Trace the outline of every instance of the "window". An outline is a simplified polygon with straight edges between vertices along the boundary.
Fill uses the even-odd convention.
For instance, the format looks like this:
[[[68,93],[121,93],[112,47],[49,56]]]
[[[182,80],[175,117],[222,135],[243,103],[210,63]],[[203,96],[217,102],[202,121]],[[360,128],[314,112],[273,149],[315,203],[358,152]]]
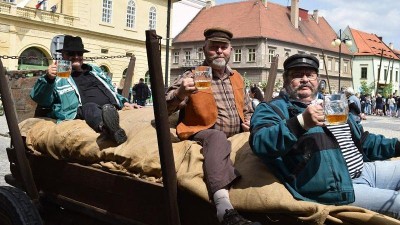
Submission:
[[[234,58],[234,62],[241,62],[242,58],[242,50],[240,49],[235,49]]]
[[[14,3],[15,5],[15,0],[3,0],[3,2],[12,3]]]
[[[20,56],[21,56],[18,61],[18,68],[19,70],[30,69],[43,69],[49,66],[49,64],[45,54],[39,49],[35,47],[30,47],[23,51]]]
[[[324,69],[324,60],[323,59],[319,59],[319,69],[322,70]]]
[[[395,77],[397,83],[398,81],[398,71],[395,71]]]
[[[127,9],[127,13],[126,26],[133,29],[135,28],[135,2],[133,0],[129,0],[128,3]]]
[[[101,49],[101,53],[104,54],[108,54],[108,49]]]
[[[367,79],[367,67],[362,67],[361,70],[361,79]]]
[[[334,71],[339,71],[339,62],[340,61],[336,60],[335,60],[334,64],[335,62]]]
[[[109,23],[111,23],[112,11],[112,0],[103,0],[102,18],[102,22]]]
[[[269,49],[269,53],[268,62],[271,63],[273,58],[275,55],[275,49]]]
[[[384,69],[384,74],[383,72],[384,76],[384,80],[387,81],[387,74],[388,76],[387,72],[388,73],[387,69]]]
[[[156,28],[156,9],[155,7],[151,7],[150,9],[149,16],[149,29],[155,30]]]
[[[344,61],[343,66],[343,73],[348,73],[349,71],[348,70],[348,66],[349,62],[348,61]]]
[[[174,52],[174,56],[173,61],[174,64],[178,64],[179,62],[179,52]]]
[[[185,60],[187,61],[191,59],[191,52],[189,51],[185,51]]]
[[[204,55],[203,50],[202,48],[198,48],[197,51],[197,59],[199,60],[203,60],[204,59]]]
[[[256,54],[256,49],[254,48],[249,48],[248,51],[248,60],[246,61],[251,62],[255,62]]]
[[[332,63],[333,63],[331,58],[328,59],[327,69],[330,71],[332,71]]]

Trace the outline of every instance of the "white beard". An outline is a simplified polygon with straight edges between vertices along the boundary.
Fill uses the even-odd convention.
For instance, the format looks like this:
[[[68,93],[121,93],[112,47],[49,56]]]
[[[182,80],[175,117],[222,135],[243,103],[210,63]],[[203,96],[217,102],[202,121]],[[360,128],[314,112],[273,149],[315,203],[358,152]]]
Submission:
[[[227,61],[223,58],[217,58],[213,60],[212,59],[211,66],[212,68],[219,69],[224,69],[227,64]],[[222,59],[224,60],[221,60]]]

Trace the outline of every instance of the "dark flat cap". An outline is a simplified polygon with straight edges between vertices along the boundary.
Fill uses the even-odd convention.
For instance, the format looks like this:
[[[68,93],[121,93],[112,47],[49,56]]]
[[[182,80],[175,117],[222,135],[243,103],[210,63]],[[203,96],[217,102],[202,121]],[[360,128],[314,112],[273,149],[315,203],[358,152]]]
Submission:
[[[309,67],[315,69],[317,73],[319,70],[319,60],[315,57],[311,55],[305,54],[296,54],[289,57],[285,60],[283,65],[285,71],[292,68],[301,67]]]
[[[214,41],[223,42],[229,43],[231,40],[233,36],[233,34],[229,31],[225,29],[217,27],[213,27],[215,28],[210,28],[205,30],[204,33],[205,39],[208,40]]]

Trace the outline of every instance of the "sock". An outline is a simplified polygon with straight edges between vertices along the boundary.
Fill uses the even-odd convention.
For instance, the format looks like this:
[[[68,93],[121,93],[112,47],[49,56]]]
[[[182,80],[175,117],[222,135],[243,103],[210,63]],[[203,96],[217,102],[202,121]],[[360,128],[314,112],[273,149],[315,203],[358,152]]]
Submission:
[[[217,213],[217,217],[220,223],[223,219],[223,217],[225,214],[226,209],[233,209],[233,207],[231,203],[230,204],[229,193],[227,189],[221,189],[214,193],[213,198],[216,207]]]

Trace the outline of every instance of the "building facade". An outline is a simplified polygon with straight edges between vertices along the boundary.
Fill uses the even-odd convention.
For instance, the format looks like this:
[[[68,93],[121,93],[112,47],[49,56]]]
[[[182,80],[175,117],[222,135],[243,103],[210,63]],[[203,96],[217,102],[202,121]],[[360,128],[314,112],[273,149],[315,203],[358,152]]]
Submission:
[[[310,15],[307,10],[299,8],[298,0],[292,0],[290,6],[284,6],[263,0],[253,0],[206,7],[202,9],[183,31],[174,38],[171,59],[171,79],[176,78],[188,68],[192,68],[201,63],[204,59],[202,48],[204,44],[204,38],[203,33],[204,29],[215,26],[222,27],[232,31],[234,36],[231,42],[233,50],[229,64],[232,68],[238,70],[246,79],[248,83],[257,84],[264,84],[268,81],[273,55],[278,57],[278,67],[276,83],[282,83],[283,63],[286,58],[297,53],[305,53],[313,55],[320,59],[320,76],[326,83],[326,92],[337,92],[339,88],[339,59],[338,48],[331,45],[331,41],[338,36],[323,17],[318,16],[317,9]],[[351,65],[352,53],[343,45],[340,58],[341,64],[340,86],[352,86]]]
[[[141,78],[148,77],[148,70],[145,40],[145,30],[154,29],[161,36],[166,36],[168,0],[124,0],[120,1],[106,0],[89,0],[85,1],[75,0],[48,0],[44,1],[28,0],[3,0],[0,4],[0,52],[3,64],[8,71],[31,69],[46,69],[53,61],[50,50],[50,45],[54,36],[66,34],[81,37],[86,49],[90,51],[84,55],[88,62],[97,64],[112,76],[114,82],[118,83],[128,67],[130,56],[134,55],[136,59],[134,71],[133,84]],[[163,69],[165,64],[166,47],[165,38],[161,40]]]
[[[215,0],[182,0],[173,4],[172,23],[173,24],[171,36],[173,38],[183,30],[186,26],[197,14],[202,8],[207,6],[208,5],[215,5]]]
[[[352,70],[353,70],[353,78],[354,90],[358,92],[362,92],[362,83],[363,83],[372,88],[371,95],[375,96],[378,92],[382,95],[385,88],[391,89],[390,93],[384,93],[385,95],[392,94],[399,95],[400,76],[399,72],[400,62],[400,58],[393,49],[393,47],[387,46],[383,41],[381,37],[379,37],[375,34],[371,34],[348,27],[344,30],[344,34],[352,40],[354,44],[349,48],[354,54]]]

